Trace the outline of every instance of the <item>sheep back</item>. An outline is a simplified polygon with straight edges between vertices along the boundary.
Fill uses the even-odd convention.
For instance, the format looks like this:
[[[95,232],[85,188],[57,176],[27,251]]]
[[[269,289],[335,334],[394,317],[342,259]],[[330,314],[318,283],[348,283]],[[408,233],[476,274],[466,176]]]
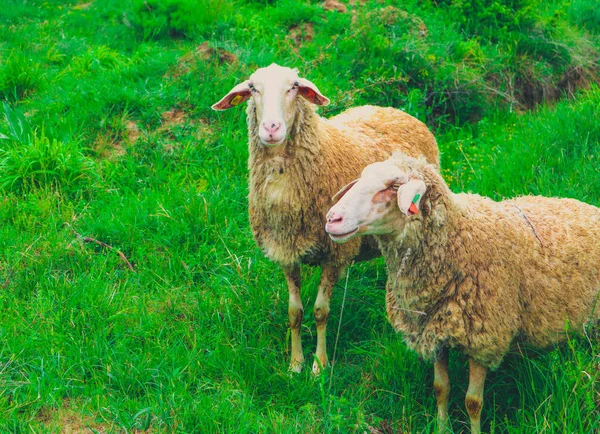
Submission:
[[[422,231],[409,226],[401,236],[403,248],[398,249],[398,240],[382,239],[379,243],[388,266],[387,307],[389,320],[395,328],[404,333],[407,344],[427,359],[434,359],[443,346],[459,348],[482,365],[492,368],[497,367],[508,350],[517,343],[542,349],[564,339],[568,332],[582,332],[587,319],[599,317],[598,296],[600,289],[600,209],[575,200],[525,196],[497,203],[481,196],[464,194],[452,195],[447,188],[438,197],[448,194],[452,197],[443,207],[441,215],[428,214]]]

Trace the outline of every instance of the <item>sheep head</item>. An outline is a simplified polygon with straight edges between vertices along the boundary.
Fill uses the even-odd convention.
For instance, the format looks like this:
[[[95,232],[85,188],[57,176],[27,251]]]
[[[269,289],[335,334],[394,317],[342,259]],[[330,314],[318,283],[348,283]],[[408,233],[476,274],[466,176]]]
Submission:
[[[343,243],[358,235],[380,235],[401,231],[409,220],[414,219],[419,212],[420,203],[427,190],[425,182],[409,169],[398,164],[398,157],[393,157],[385,161],[372,164],[365,167],[360,178],[344,187],[334,196],[333,200],[338,202],[329,211],[325,228],[331,239],[336,242]]]
[[[264,145],[270,147],[280,146],[284,142],[295,118],[297,108],[296,99],[298,95],[316,105],[329,105],[329,99],[322,95],[316,86],[308,80],[298,77],[298,70],[272,64],[267,67],[259,69],[251,75],[249,79],[236,86],[224,97],[211,107],[215,110],[225,110],[241,104],[252,97],[256,108],[256,117],[258,128],[259,138]]]

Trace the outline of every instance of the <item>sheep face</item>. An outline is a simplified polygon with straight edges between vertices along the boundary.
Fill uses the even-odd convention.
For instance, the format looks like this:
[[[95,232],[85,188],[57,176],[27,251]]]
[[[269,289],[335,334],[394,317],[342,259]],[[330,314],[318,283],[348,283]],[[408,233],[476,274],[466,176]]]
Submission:
[[[258,134],[261,142],[267,147],[275,147],[284,143],[296,117],[297,106],[295,102],[298,94],[313,104],[322,105],[329,105],[329,99],[322,95],[314,84],[307,80],[298,76],[297,70],[273,64],[267,67],[259,69],[251,75],[248,80],[236,86],[224,97],[211,107],[216,110],[224,110],[240,104],[252,97],[256,110],[256,123],[258,127]]]
[[[334,242],[343,243],[358,235],[379,235],[402,231],[407,222],[419,211],[419,204],[426,191],[426,186],[423,180],[414,178],[391,161],[387,160],[367,166],[363,171],[360,179],[354,181],[339,191],[333,199],[339,201],[328,211],[325,229]]]

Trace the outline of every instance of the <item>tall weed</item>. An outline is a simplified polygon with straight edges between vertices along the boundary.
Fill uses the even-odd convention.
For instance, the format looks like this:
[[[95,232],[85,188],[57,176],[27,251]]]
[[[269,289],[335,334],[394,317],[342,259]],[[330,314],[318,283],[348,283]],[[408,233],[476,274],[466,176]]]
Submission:
[[[8,129],[7,134],[0,134],[0,190],[23,191],[27,189],[47,185],[72,190],[92,176],[95,164],[92,160],[84,155],[77,143],[70,141],[60,141],[48,138],[43,131],[35,131],[23,115],[4,102],[3,109]]]
[[[233,8],[232,2],[224,0],[137,0],[134,9],[136,27],[141,38],[146,41],[169,37],[176,38],[186,37],[191,38],[203,27],[214,25],[218,20],[222,20],[231,15]]]
[[[584,27],[589,31],[598,34],[600,33],[600,3],[596,0],[574,0],[569,3],[568,13],[570,20],[576,24]]]
[[[43,72],[40,64],[19,50],[12,50],[5,60],[1,63],[0,70],[0,99],[6,99],[12,101],[17,101],[28,95],[39,87],[42,81]]]

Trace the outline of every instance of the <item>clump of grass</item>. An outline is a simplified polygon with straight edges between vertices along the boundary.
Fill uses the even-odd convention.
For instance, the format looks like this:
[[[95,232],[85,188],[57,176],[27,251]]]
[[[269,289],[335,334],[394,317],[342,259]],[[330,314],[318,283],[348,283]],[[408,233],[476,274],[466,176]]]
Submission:
[[[568,13],[570,20],[575,23],[584,27],[589,31],[597,34],[600,33],[600,3],[595,0],[574,0],[569,3]]]
[[[471,37],[478,36],[495,42],[507,40],[512,33],[522,31],[533,26],[538,18],[538,8],[541,0],[461,0],[457,1],[449,0],[440,0],[436,3],[447,10],[452,20],[460,25],[461,30]]]
[[[303,22],[315,21],[319,15],[323,13],[323,9],[318,5],[312,4],[308,1],[286,0],[277,0],[277,7],[272,11],[271,15],[274,20],[286,26],[289,26]]]
[[[4,99],[12,101],[17,101],[32,93],[41,85],[43,73],[41,64],[30,58],[20,50],[14,49],[1,64],[0,69],[0,99]]]
[[[73,189],[84,180],[88,180],[93,171],[94,162],[83,154],[76,143],[71,141],[60,141],[47,137],[43,131],[34,131],[23,114],[4,103],[3,108],[9,134],[0,134],[0,188],[4,190],[19,191],[44,185]]]
[[[234,6],[231,2],[224,0],[139,0],[135,3],[134,12],[136,18],[135,23],[140,37],[144,40],[151,40],[169,37],[173,38],[192,37],[203,27],[210,26],[219,20],[223,20],[231,14]]]
[[[117,67],[122,66],[126,63],[120,54],[114,50],[106,46],[101,45],[101,46],[92,47],[83,54],[72,59],[70,63],[70,68],[72,69],[73,73],[79,76],[92,72],[99,69],[111,69]]]
[[[564,6],[542,4],[536,0],[503,1],[497,0],[466,0],[459,2],[439,2],[435,5],[408,0],[399,6],[392,2],[379,2],[368,8],[355,8],[352,19],[337,14],[313,17],[317,31],[314,44],[304,43],[299,50],[301,57],[317,57],[318,69],[335,70],[338,84],[342,81],[349,83],[350,91],[341,92],[338,104],[328,110],[335,110],[362,103],[408,107],[432,125],[441,127],[477,121],[497,109],[505,107],[519,110],[532,108],[541,103],[556,100],[596,81],[598,48],[583,32],[575,32],[565,24]],[[279,4],[270,15],[286,25],[285,14],[278,15]],[[323,78],[327,80],[328,72],[323,72]],[[317,44],[328,48],[319,50]]]

